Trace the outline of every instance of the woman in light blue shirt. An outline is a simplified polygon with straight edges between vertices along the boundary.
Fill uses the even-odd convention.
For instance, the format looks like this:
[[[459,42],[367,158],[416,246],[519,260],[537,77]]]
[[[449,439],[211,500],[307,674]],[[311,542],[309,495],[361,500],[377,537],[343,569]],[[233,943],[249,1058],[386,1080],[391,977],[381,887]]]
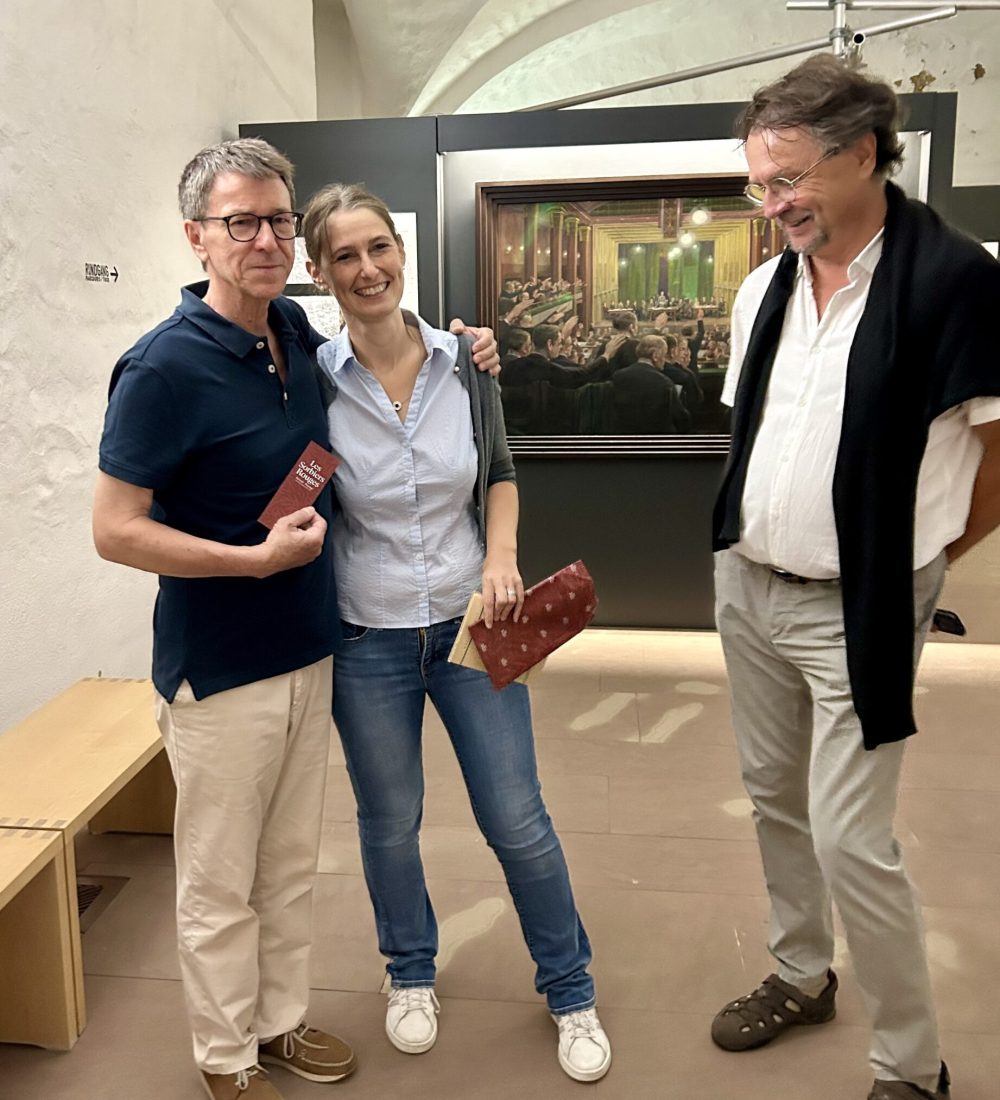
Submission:
[[[424,877],[418,842],[424,790],[421,750],[422,719],[427,696],[439,712],[457,754],[477,822],[501,863],[536,970],[536,985],[559,1028],[558,1056],[561,1067],[575,1080],[596,1081],[610,1068],[611,1048],[596,1014],[590,945],[577,913],[563,853],[543,802],[537,775],[527,689],[518,683],[496,692],[485,674],[447,662],[471,592],[482,589],[487,624],[519,616],[524,592],[516,561],[517,492],[496,383],[473,369],[466,340],[423,324],[406,324],[401,309],[404,250],[386,205],[357,185],[333,184],[313,196],[303,222],[311,273],[317,285],[335,295],[347,324],[339,337],[319,349],[320,366],[333,386],[329,417],[332,446],[342,461],[334,479],[340,513],[331,528],[345,641],[335,657],[334,713],[355,794],[364,868],[391,983],[386,1022],[387,1037],[399,1050],[416,1055],[434,1046],[440,1007],[434,993],[437,928]]]

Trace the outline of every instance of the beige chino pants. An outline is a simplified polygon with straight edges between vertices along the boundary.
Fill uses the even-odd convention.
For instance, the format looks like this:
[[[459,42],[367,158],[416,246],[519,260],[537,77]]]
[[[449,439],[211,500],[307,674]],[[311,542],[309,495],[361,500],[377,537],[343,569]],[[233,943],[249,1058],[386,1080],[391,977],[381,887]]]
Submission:
[[[771,906],[769,947],[781,978],[795,985],[825,975],[834,955],[831,897],[843,921],[855,971],[874,1029],[870,1058],[876,1077],[909,1081],[935,1088],[940,1058],[919,904],[905,870],[893,827],[904,741],[865,750],[847,672],[840,582],[789,583],[731,550],[716,554],[716,616],[726,658],[743,779],[751,799]],[[944,554],[914,574],[915,616],[914,656],[917,661],[944,577]]]
[[[256,1063],[258,1045],[301,1024],[308,1003],[313,886],[316,869],[331,730],[332,657],[307,667],[196,700],[186,680],[170,705],[157,694],[155,710],[178,790],[175,830],[178,948],[196,1065],[213,1074],[233,1073]]]

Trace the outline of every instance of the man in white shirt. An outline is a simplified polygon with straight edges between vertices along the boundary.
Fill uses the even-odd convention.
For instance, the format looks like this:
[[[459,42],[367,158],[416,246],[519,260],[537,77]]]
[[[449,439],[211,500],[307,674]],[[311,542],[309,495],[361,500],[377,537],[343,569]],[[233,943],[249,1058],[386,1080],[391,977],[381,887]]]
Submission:
[[[758,989],[724,1007],[712,1023],[713,1040],[727,1051],[760,1047],[794,1024],[823,1023],[835,1015],[831,900],[837,904],[874,1032],[870,1060],[876,1077],[868,1100],[939,1100],[950,1095],[948,1073],[940,1055],[918,903],[903,866],[892,826],[905,738],[913,731],[913,670],[949,563],[1000,524],[1000,367],[988,350],[989,298],[1000,286],[1000,268],[980,249],[887,181],[903,154],[896,135],[898,105],[891,87],[851,71],[829,55],[817,55],[754,96],[738,127],[748,161],[747,197],[780,223],[790,250],[753,271],[739,291],[732,312],[732,356],[722,401],[734,406],[733,445],[715,514],[717,620],[726,656],[743,777],[750,794],[771,904],[770,949],[779,967]],[[979,310],[955,324],[970,286]]]

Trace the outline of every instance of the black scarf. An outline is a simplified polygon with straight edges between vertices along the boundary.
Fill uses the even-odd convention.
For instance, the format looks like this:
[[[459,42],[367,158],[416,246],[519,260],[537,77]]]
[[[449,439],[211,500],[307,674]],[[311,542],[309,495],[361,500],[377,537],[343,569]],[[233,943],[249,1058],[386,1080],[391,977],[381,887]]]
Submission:
[[[908,198],[891,182],[886,187],[888,205],[882,253],[849,354],[842,428],[833,483],[833,500],[840,560],[848,669],[855,708],[861,721],[865,748],[903,739],[916,731],[912,707],[914,664],[913,541],[917,480],[931,421],[950,408],[978,396],[1000,396],[1000,364],[993,313],[1000,305],[1000,266],[980,245],[946,225],[928,206]],[[797,268],[798,255],[786,249],[758,311],[741,371],[733,412],[731,448],[713,517],[713,550],[721,550],[739,541],[742,496],[749,462]]]

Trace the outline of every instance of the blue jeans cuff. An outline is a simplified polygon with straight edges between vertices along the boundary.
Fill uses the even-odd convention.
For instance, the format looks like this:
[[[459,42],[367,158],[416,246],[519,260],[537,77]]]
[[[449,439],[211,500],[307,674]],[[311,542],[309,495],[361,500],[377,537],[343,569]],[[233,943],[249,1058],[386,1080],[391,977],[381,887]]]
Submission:
[[[550,1014],[557,1017],[579,1011],[587,1010],[596,1006],[596,997],[592,997],[587,1000],[577,1004],[556,1008],[550,1006]]]

